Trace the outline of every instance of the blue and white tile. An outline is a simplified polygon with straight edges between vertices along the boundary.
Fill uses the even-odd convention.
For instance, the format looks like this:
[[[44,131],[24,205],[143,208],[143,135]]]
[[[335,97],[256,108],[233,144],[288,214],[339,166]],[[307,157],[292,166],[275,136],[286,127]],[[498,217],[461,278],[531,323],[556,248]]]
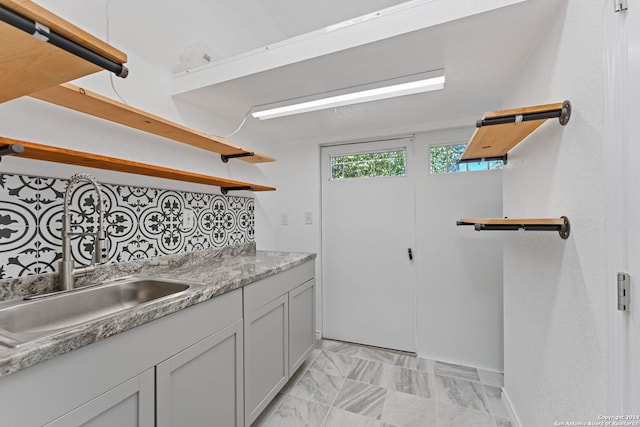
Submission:
[[[367,360],[356,358],[352,364],[351,369],[347,375],[347,379],[383,387],[387,387],[395,375],[397,371],[403,369],[396,366],[370,360]]]
[[[436,361],[435,366],[435,373],[438,375],[442,375],[451,376],[471,381],[475,381],[480,382],[480,378],[478,372],[476,368],[450,363]]]
[[[334,407],[378,420],[381,419],[387,389],[378,386],[366,384],[346,379],[334,403]]]
[[[485,391],[490,412],[492,415],[504,418],[509,418],[509,413],[502,399],[502,390],[496,387],[485,385],[483,386]]]
[[[335,376],[328,375],[322,372],[311,369],[308,369],[288,392],[289,395],[312,401],[326,405],[330,405],[338,393],[344,381],[344,378]]]
[[[281,400],[279,405],[264,425],[267,427],[321,427],[324,420],[329,410],[329,406],[317,403],[291,396],[285,395]]]
[[[437,426],[437,412],[436,401],[396,391],[389,391],[386,396],[382,416],[383,421],[398,427],[410,427]]]
[[[403,368],[397,368],[394,372],[388,387],[394,390],[434,400],[435,396],[434,386],[435,378],[432,374],[415,370]]]
[[[504,374],[500,372],[491,371],[480,369],[478,370],[479,377],[482,384],[502,388],[500,387],[504,387]]]
[[[495,427],[494,420],[491,415],[449,404],[442,402],[438,402],[438,427]]]
[[[357,414],[344,410],[333,407],[330,411],[322,427],[394,427],[396,426],[391,426],[381,421],[375,420],[369,417]]]
[[[355,360],[353,357],[337,353],[322,351],[315,359],[315,360],[311,366],[311,368],[324,372],[330,375],[345,377],[348,375]]]
[[[436,375],[435,388],[437,400],[473,410],[489,413],[489,409],[484,396],[483,386],[479,383],[464,380],[446,376]]]

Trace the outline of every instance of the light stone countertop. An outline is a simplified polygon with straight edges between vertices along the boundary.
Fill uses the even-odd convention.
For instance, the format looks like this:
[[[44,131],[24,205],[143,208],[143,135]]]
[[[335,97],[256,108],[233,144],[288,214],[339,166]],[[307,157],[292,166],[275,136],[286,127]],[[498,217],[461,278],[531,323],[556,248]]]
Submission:
[[[79,348],[89,345],[130,329],[276,274],[315,259],[316,255],[312,253],[303,253],[255,251],[255,243],[241,246],[215,250],[208,250],[127,263],[120,263],[101,266],[93,276],[77,279],[77,287],[129,275],[171,279],[202,284],[186,291],[143,306],[130,309],[50,337],[40,339],[13,349],[0,346],[0,376],[4,376]],[[30,277],[0,281],[0,287],[12,290],[10,296],[14,298],[27,294],[55,290],[55,274],[50,277]],[[5,290],[5,300],[8,294]]]

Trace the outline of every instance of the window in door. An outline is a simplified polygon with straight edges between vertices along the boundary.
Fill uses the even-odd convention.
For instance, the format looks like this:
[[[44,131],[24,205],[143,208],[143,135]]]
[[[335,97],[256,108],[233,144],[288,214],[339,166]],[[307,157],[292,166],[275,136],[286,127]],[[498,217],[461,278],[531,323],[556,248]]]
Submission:
[[[459,143],[457,144],[443,145],[430,147],[430,173],[433,174],[459,172],[465,172],[483,170],[503,169],[503,160],[487,161],[480,161],[464,163],[457,163],[466,148],[466,143]]]
[[[406,148],[396,150],[388,151],[358,153],[346,155],[336,155],[330,157],[331,173],[331,180],[336,180],[358,178],[387,177],[392,176],[406,176]]]

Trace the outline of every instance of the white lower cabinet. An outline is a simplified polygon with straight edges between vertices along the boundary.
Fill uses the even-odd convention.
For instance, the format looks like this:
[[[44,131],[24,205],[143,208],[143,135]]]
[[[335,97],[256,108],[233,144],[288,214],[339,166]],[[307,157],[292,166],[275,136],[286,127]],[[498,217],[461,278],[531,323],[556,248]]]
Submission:
[[[201,427],[248,427],[276,395],[305,360],[314,347],[315,264],[311,261],[278,274],[87,346],[0,378],[0,424],[15,427],[29,426],[66,427],[84,426],[91,427]]]
[[[154,370],[150,369],[112,389],[50,423],[46,423],[45,427],[61,427],[76,426],[99,427],[154,427]]]
[[[251,423],[269,403],[286,383],[289,377],[288,364],[288,298],[286,294],[252,312],[245,315],[245,399],[247,426]]]
[[[240,427],[244,426],[242,298],[242,290],[236,290],[153,321],[104,340],[0,378],[0,425],[13,427],[32,426],[64,427],[87,426],[93,427],[134,426],[147,427],[160,426],[193,426]]]
[[[289,370],[291,376],[304,362],[312,351],[315,345],[315,281],[313,278],[289,292]]]
[[[243,342],[243,322],[240,320],[223,330],[205,339],[156,366],[156,376],[157,427],[186,426],[192,427],[209,426],[243,426],[244,408],[242,404],[243,394],[242,356]]]
[[[301,365],[313,349],[315,342],[314,301],[315,297],[314,262],[308,262],[284,272],[244,287],[244,335],[245,351],[244,359],[245,379],[245,426],[249,427],[277,394]]]

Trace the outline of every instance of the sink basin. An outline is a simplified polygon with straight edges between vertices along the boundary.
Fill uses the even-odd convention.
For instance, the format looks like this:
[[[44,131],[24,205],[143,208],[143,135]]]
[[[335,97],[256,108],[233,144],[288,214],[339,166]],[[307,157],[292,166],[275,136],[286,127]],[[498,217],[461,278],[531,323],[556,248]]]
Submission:
[[[59,293],[10,304],[0,308],[0,344],[8,347],[14,348],[31,341],[51,336],[104,317],[130,309],[152,303],[188,290],[196,284],[170,280],[141,277],[133,277]]]

